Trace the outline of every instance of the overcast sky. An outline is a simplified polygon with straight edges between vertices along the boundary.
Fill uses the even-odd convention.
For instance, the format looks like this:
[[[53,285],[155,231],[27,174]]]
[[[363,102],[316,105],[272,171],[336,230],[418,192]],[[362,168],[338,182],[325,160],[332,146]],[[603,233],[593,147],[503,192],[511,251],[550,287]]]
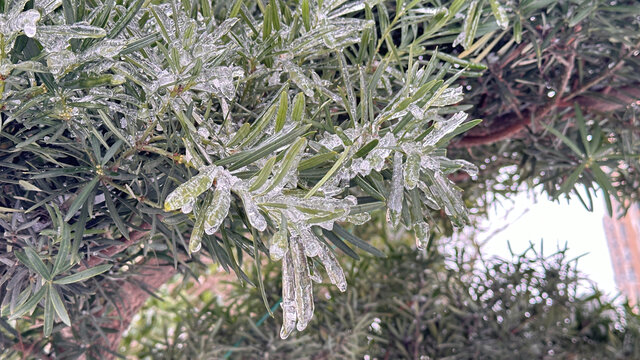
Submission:
[[[503,231],[490,238],[484,249],[484,255],[496,255],[509,259],[508,241],[515,253],[522,253],[532,241],[539,250],[540,242],[544,239],[545,254],[549,254],[558,247],[559,243],[562,248],[566,242],[569,249],[568,254],[571,258],[587,253],[578,260],[578,269],[594,281],[603,292],[613,296],[618,292],[615,285],[613,272],[603,226],[603,217],[606,211],[602,198],[594,199],[594,212],[588,212],[577,199],[569,204],[564,200],[559,203],[550,201],[543,195],[537,196],[536,203],[529,194],[520,194],[515,199],[514,210],[510,212],[507,219],[514,222]],[[503,207],[491,216],[490,228],[497,229],[504,225],[504,217],[507,212]],[[480,241],[487,237],[492,231],[487,231],[484,236],[479,236]],[[517,219],[528,207],[529,211]]]

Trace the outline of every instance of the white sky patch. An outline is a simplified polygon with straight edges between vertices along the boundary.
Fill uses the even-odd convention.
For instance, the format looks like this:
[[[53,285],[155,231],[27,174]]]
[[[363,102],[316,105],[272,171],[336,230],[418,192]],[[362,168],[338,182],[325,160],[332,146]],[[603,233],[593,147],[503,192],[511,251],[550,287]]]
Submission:
[[[488,230],[477,236],[480,241],[487,238],[495,231],[510,223],[504,230],[492,236],[483,247],[483,257],[497,256],[510,260],[509,242],[514,254],[521,254],[533,243],[540,250],[540,244],[544,239],[544,254],[550,254],[567,244],[568,249],[567,253],[569,260],[584,254],[578,261],[578,270],[591,280],[596,283],[599,289],[613,298],[618,292],[614,280],[614,276],[603,226],[603,216],[607,213],[602,198],[594,198],[594,212],[588,212],[576,198],[569,203],[565,199],[558,202],[549,201],[545,195],[538,195],[535,200],[530,194],[522,193],[513,198],[513,206],[505,201],[505,207],[490,210]],[[528,208],[527,212],[522,214]]]

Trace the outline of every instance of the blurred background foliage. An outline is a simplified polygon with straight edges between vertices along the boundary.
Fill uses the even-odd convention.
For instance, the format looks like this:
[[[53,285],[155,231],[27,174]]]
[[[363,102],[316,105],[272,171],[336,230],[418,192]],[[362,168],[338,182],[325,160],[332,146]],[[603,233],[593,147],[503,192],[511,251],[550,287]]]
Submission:
[[[546,254],[533,248],[510,259],[472,260],[462,249],[451,256],[442,256],[436,251],[423,253],[402,244],[386,249],[388,259],[369,257],[344,262],[350,286],[345,294],[330,286],[319,286],[316,314],[307,331],[293,335],[284,341],[279,336],[281,316],[278,311],[270,318],[256,289],[243,287],[235,281],[225,282],[218,269],[211,272],[224,283],[212,284],[203,278],[202,283],[177,279],[159,293],[163,300],[151,299],[136,317],[131,328],[124,337],[119,350],[129,358],[202,359],[206,358],[261,359],[509,359],[517,358],[605,359],[634,359],[640,356],[640,318],[627,307],[615,305],[575,272],[576,260],[567,258],[564,250]],[[264,268],[265,284],[271,305],[279,302],[280,268],[269,264]]]

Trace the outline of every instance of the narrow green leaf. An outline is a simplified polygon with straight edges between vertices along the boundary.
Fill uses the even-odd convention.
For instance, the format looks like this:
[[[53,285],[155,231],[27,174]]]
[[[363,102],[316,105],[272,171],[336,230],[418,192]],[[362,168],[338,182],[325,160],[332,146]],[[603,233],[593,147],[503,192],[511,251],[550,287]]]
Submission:
[[[233,164],[227,168],[231,171],[239,169],[254,162],[255,161],[264,157],[270,154],[274,151],[295,141],[298,137],[307,132],[312,125],[309,124],[291,131],[289,133],[277,135],[273,140],[268,140],[264,142],[264,145],[254,149],[249,149],[245,151],[238,153],[217,161],[215,164],[220,166],[229,164]]]
[[[51,275],[48,268],[40,258],[38,254],[30,247],[26,247],[24,250],[26,255],[29,260],[29,264],[25,264],[35,271],[46,280],[51,280]]]
[[[343,163],[346,159],[348,155],[350,150],[350,146],[346,147],[340,157],[328,172],[324,175],[322,179],[316,183],[312,189],[304,196],[304,199],[311,197],[322,185],[331,178],[336,171],[341,167]]]
[[[303,23],[306,31],[310,31],[311,29],[310,13],[309,0],[302,0],[301,8],[302,16]]]
[[[252,124],[249,132],[242,141],[241,146],[246,146],[250,144],[258,137],[264,134],[263,131],[265,129],[276,112],[276,108],[275,103],[256,121]]]
[[[288,149],[281,163],[280,169],[274,178],[269,186],[262,192],[265,194],[272,190],[282,182],[295,164],[295,161],[301,151],[305,149],[307,142],[306,138],[301,137]]]
[[[303,118],[305,110],[305,95],[301,92],[294,97],[294,104],[291,116],[292,121],[295,122],[300,122]]]
[[[71,246],[70,236],[70,232],[66,228],[66,223],[64,228],[68,231],[64,231],[60,239],[60,244],[52,272],[51,271],[52,277],[56,275],[65,267],[69,264],[68,258]]]
[[[323,229],[322,230],[324,236],[330,241],[339,249],[344,253],[349,256],[356,260],[361,260],[358,254],[345,243],[337,236],[333,232]]]
[[[338,156],[336,152],[332,151],[315,155],[300,162],[298,166],[298,171],[302,171],[314,168],[335,161]]]
[[[60,284],[61,285],[79,282],[93,277],[103,273],[109,270],[113,266],[110,264],[104,264],[88,269],[84,270],[69,276],[59,279],[52,281],[56,284]]]
[[[135,0],[133,4],[129,8],[125,14],[121,16],[112,29],[109,31],[108,36],[110,38],[116,38],[127,26],[134,17],[139,11],[145,1],[146,0]]]
[[[37,292],[24,303],[15,309],[14,313],[9,317],[9,320],[14,320],[20,317],[27,312],[36,306],[41,300],[45,295],[46,291],[46,287],[42,286]]]
[[[338,224],[334,224],[333,232],[339,236],[343,239],[349,242],[355,246],[377,257],[384,258],[388,257],[384,253],[358,237],[352,234]]]
[[[124,222],[120,216],[117,208],[114,203],[109,190],[105,187],[103,187],[103,192],[105,196],[105,202],[111,218],[122,235],[128,240],[130,239],[128,229]]]
[[[93,191],[99,180],[99,177],[94,177],[91,181],[87,183],[77,196],[69,208],[65,217],[64,221],[68,222],[76,213],[82,206],[86,201],[91,192]]]
[[[516,43],[519,45],[522,39],[522,24],[520,16],[516,16],[515,18],[515,22],[513,28],[513,37]]]
[[[120,139],[120,140],[116,141],[107,151],[104,156],[101,162],[101,165],[105,165],[115,154],[124,143],[124,141]]]
[[[576,154],[581,157],[584,155],[578,146],[572,141],[564,135],[554,128],[552,126],[542,123],[542,126],[547,130],[557,137],[562,140],[562,142],[566,145]]]
[[[284,126],[286,121],[286,117],[288,109],[288,96],[287,92],[283,91],[280,95],[280,99],[279,103],[278,112],[276,117],[275,132],[279,132]]]
[[[378,139],[374,139],[362,147],[354,154],[353,158],[355,159],[360,158],[365,156],[372,150],[376,147],[379,142],[379,140]]]
[[[49,295],[50,291],[50,286],[43,286],[46,288],[46,292],[44,312],[44,327],[43,325],[44,336],[47,337],[51,335],[53,328],[55,312],[51,298]]]
[[[563,182],[559,191],[564,194],[568,194],[575,185],[575,184],[578,179],[580,174],[582,173],[586,166],[586,162],[583,162],[575,169],[567,179]]]
[[[267,160],[267,161],[256,177],[249,189],[250,191],[254,191],[262,187],[267,180],[270,175],[277,158],[278,157],[274,156]]]
[[[62,300],[59,294],[52,284],[48,284],[48,290],[50,298],[56,313],[63,323],[64,323],[68,326],[71,326],[71,322],[69,316]]]
[[[253,248],[255,265],[256,271],[256,275],[258,279],[258,285],[261,295],[264,304],[270,316],[274,316],[270,308],[267,298],[264,284],[261,272],[261,266],[262,262],[260,260],[260,256],[261,252],[258,245],[258,239],[259,237],[255,229],[252,228]]]
[[[239,143],[240,141],[245,140],[248,134],[251,129],[251,123],[246,122],[242,125],[231,140],[227,145],[227,147],[232,147]]]

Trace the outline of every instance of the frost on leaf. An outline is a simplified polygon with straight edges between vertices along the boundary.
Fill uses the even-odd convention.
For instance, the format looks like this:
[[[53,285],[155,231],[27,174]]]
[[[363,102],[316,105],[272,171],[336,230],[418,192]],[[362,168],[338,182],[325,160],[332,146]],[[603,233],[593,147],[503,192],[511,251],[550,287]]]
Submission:
[[[229,180],[225,177],[220,177],[217,182],[216,187],[214,191],[212,203],[205,211],[205,223],[204,227],[207,234],[210,235],[214,234],[218,229],[226,217],[228,213],[231,201],[231,197]]]
[[[414,225],[414,231],[416,239],[416,247],[421,250],[426,249],[429,241],[429,234],[430,228],[427,222],[421,221]]]
[[[211,187],[215,178],[217,173],[215,167],[208,167],[199,174],[179,186],[171,193],[166,197],[164,205],[164,211],[170,211],[175,210],[184,207],[184,206],[194,202],[197,197]],[[190,209],[187,213],[191,211]]]
[[[290,249],[293,266],[295,282],[295,298],[296,314],[298,321],[296,327],[298,331],[304,330],[311,319],[314,311],[313,292],[307,260],[303,248],[302,242],[296,237],[292,237],[290,243]]]
[[[387,217],[388,221],[394,228],[398,226],[400,219],[402,208],[404,189],[402,164],[403,158],[402,152],[397,151],[394,153],[393,164],[393,170],[391,184],[391,189],[387,205],[388,206]]]
[[[280,334],[282,339],[286,339],[295,328],[297,318],[296,301],[296,282],[291,252],[287,251],[282,260],[282,302],[281,307],[283,311],[283,322]]]

